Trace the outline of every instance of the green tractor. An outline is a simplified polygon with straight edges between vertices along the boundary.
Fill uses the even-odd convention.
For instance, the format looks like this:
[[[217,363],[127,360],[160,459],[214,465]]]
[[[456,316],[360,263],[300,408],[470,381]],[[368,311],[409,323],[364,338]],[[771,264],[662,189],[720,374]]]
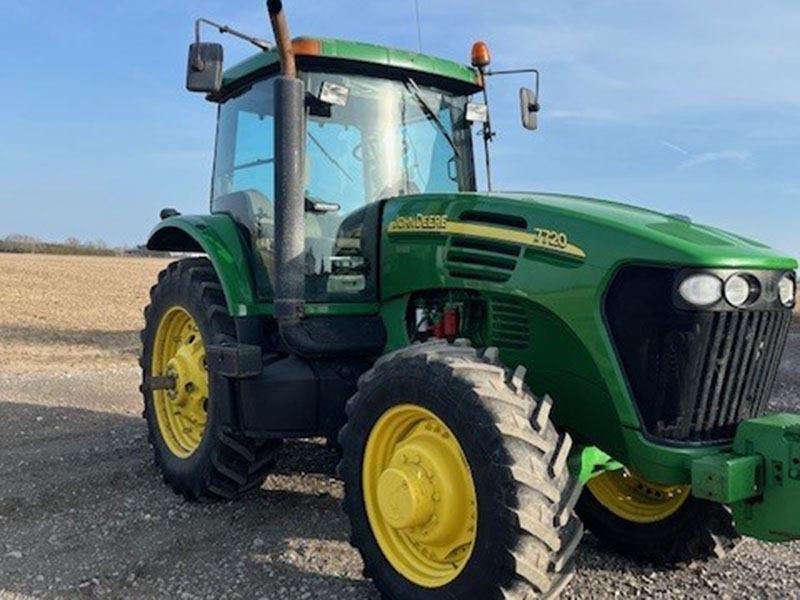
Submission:
[[[185,216],[167,208],[148,241],[149,249],[203,254],[171,263],[153,287],[142,338],[143,393],[151,443],[166,483],[188,499],[232,498],[263,483],[282,439],[325,437],[340,447],[345,509],[368,576],[390,600],[523,599],[558,596],[574,573],[573,554],[587,526],[606,545],[643,560],[672,564],[720,556],[743,535],[776,542],[800,539],[800,415],[764,415],[792,318],[797,262],[753,241],[678,217],[602,200],[537,193],[477,192],[472,127],[491,140],[484,86],[492,74],[486,45],[476,43],[471,67],[412,52],[341,40],[289,37],[280,1],[267,2],[277,45],[218,26],[259,46],[258,54],[223,72],[221,45],[196,41],[189,50],[188,86],[219,106],[210,215]],[[521,90],[523,125],[535,129],[538,93]]]

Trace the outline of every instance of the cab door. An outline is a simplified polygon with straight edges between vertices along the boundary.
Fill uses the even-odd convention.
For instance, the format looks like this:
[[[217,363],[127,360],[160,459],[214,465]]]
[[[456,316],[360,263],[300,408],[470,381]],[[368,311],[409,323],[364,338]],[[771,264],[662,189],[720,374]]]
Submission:
[[[334,123],[326,123],[309,119],[307,126],[306,151],[306,219],[305,223],[306,301],[310,303],[368,303],[377,301],[377,282],[378,268],[376,264],[379,220],[379,202],[367,203],[364,195],[362,163],[352,156],[352,148],[357,147],[361,135],[358,129]],[[326,205],[330,210],[315,210],[315,205]]]

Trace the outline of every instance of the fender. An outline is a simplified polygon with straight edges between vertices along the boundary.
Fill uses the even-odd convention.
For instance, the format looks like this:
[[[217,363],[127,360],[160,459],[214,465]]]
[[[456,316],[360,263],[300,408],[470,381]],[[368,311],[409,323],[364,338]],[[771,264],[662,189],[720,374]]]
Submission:
[[[225,213],[212,215],[183,215],[165,218],[151,232],[146,247],[151,250],[204,253],[210,260],[218,276],[224,292],[229,312],[232,316],[240,317],[264,313],[264,305],[259,305],[255,288],[253,271],[249,258],[250,252],[243,234],[233,219]]]

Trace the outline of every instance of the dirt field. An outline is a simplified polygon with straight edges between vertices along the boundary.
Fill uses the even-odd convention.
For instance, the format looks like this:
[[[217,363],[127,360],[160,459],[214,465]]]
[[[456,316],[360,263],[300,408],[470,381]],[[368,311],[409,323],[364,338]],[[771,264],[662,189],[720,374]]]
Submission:
[[[165,261],[145,259],[85,258],[0,255],[0,600],[59,599],[134,599],[379,600],[372,584],[361,577],[361,560],[348,544],[348,522],[339,507],[343,487],[334,477],[336,456],[315,441],[287,443],[275,471],[261,489],[234,503],[189,504],[172,494],[159,480],[146,440],[135,362],[142,311],[148,290]],[[579,573],[566,598],[800,598],[800,543],[782,546],[747,541],[727,559],[680,570],[656,570],[610,554],[588,533],[578,554]],[[800,410],[800,335],[793,333],[772,403],[773,410]]]
[[[87,365],[93,369],[129,365],[138,351],[143,308],[147,302],[148,290],[168,261],[156,259],[0,254],[0,374],[82,371]]]

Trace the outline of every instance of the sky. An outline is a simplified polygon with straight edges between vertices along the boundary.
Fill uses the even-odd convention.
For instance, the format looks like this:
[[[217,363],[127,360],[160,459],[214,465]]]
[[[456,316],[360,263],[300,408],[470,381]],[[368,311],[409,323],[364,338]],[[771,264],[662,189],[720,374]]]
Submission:
[[[687,216],[762,241],[800,258],[800,4],[793,0],[606,0],[528,1],[419,0],[422,51],[467,63],[472,42],[481,38],[490,45],[495,69],[535,66],[542,71],[540,131],[530,133],[520,126],[517,87],[531,84],[526,78],[493,78],[490,83],[492,117],[498,135],[492,149],[495,189],[563,192],[612,199]],[[171,206],[185,213],[207,213],[216,107],[184,90],[186,55],[195,16],[209,17],[264,38],[270,37],[264,3],[259,0],[168,2],[161,0],[1,0],[4,25],[0,45],[0,236],[18,232],[53,241],[74,237],[131,245],[144,242],[162,207]],[[414,0],[285,0],[292,34],[337,37],[418,50]],[[253,52],[255,48],[226,35],[226,63],[228,67]],[[208,41],[220,37],[208,30]]]

